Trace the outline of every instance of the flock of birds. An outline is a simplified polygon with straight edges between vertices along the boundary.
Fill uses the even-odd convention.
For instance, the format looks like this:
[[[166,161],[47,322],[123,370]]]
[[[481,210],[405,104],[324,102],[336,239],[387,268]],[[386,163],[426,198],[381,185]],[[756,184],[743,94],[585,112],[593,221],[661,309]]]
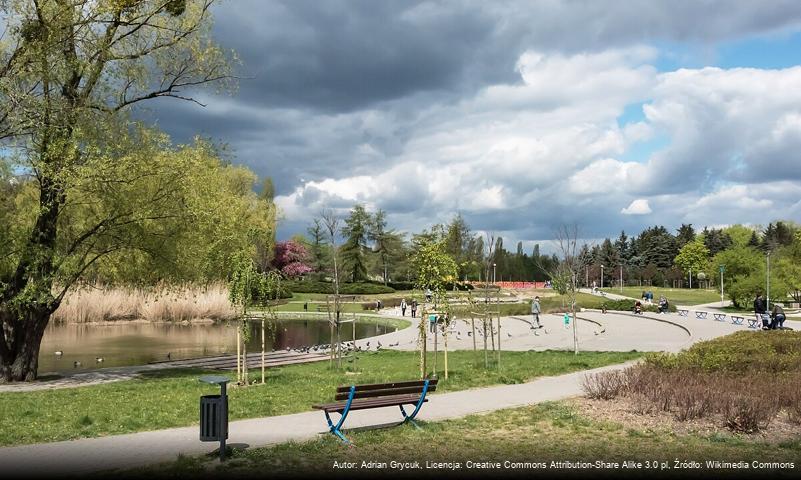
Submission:
[[[380,341],[376,341],[375,345],[371,347],[371,341],[367,341],[364,346],[360,345],[353,341],[345,341],[339,343],[339,349],[345,353],[374,352],[380,351],[384,346]],[[318,352],[322,353],[330,351],[332,348],[336,348],[337,344],[333,343],[329,344],[327,343],[318,345],[295,347],[297,348],[286,347],[285,352],[307,353]],[[395,347],[401,342],[397,341],[388,345],[390,347]]]

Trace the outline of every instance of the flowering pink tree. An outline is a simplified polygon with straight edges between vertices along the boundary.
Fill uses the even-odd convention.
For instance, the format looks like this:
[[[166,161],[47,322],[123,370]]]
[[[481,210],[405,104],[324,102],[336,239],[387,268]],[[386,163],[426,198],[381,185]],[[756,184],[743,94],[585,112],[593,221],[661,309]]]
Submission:
[[[309,258],[309,254],[305,246],[298,242],[293,240],[289,240],[275,243],[275,253],[273,262],[273,266],[284,274],[287,278],[297,278],[313,270],[308,264]]]

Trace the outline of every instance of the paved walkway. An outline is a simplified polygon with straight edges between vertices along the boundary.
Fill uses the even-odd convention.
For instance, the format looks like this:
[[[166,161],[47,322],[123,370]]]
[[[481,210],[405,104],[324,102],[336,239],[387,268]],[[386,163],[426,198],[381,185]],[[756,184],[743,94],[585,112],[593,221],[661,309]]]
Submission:
[[[202,443],[198,441],[198,426],[188,427],[132,434],[5,448],[0,448],[0,467],[4,476],[78,476],[93,472],[115,469],[125,469],[175,460],[178,455],[199,455],[214,451],[217,443]],[[552,377],[547,377],[523,384],[498,386],[433,395],[417,417],[428,422],[462,417],[466,415],[563,399],[581,394],[581,381],[587,374],[623,368],[631,363],[617,365]],[[321,412],[306,412],[297,414],[235,421],[230,423],[228,443],[258,447],[287,442],[308,440],[327,433],[324,417]],[[349,416],[345,426],[353,428],[393,423],[401,420],[398,408],[387,408],[353,412]]]

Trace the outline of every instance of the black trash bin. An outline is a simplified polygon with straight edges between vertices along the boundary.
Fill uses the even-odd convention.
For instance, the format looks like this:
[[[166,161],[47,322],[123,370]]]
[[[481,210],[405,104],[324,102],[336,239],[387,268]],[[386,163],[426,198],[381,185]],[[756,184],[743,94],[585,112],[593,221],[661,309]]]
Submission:
[[[231,380],[227,377],[223,376],[204,376],[198,380],[202,382],[219,385],[221,390],[220,395],[205,395],[200,397],[200,441],[205,442],[220,441],[220,461],[224,460],[225,456],[225,444],[228,437],[228,398],[226,390],[226,384]]]
[[[200,397],[200,441],[206,442],[217,441],[228,438],[227,426],[228,422],[227,396],[217,395],[206,395]]]

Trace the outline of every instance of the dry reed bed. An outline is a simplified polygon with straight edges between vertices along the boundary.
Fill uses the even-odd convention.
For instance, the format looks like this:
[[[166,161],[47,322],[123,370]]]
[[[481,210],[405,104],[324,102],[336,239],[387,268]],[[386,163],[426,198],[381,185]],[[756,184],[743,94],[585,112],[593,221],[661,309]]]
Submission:
[[[68,323],[83,323],[126,320],[166,321],[187,321],[197,319],[228,320],[235,317],[236,313],[229,300],[227,287],[221,284],[213,284],[208,286],[159,286],[148,289],[117,287],[101,287],[83,286],[70,291],[53,317],[53,321]]]
[[[619,397],[631,399],[638,413],[669,412],[679,421],[719,416],[727,428],[735,432],[754,433],[766,428],[782,411],[791,423],[801,425],[801,332],[743,332],[699,344],[687,351],[676,355],[666,354],[647,356],[645,362],[621,371],[606,372],[585,377],[583,387],[586,396],[593,399],[610,400]]]

